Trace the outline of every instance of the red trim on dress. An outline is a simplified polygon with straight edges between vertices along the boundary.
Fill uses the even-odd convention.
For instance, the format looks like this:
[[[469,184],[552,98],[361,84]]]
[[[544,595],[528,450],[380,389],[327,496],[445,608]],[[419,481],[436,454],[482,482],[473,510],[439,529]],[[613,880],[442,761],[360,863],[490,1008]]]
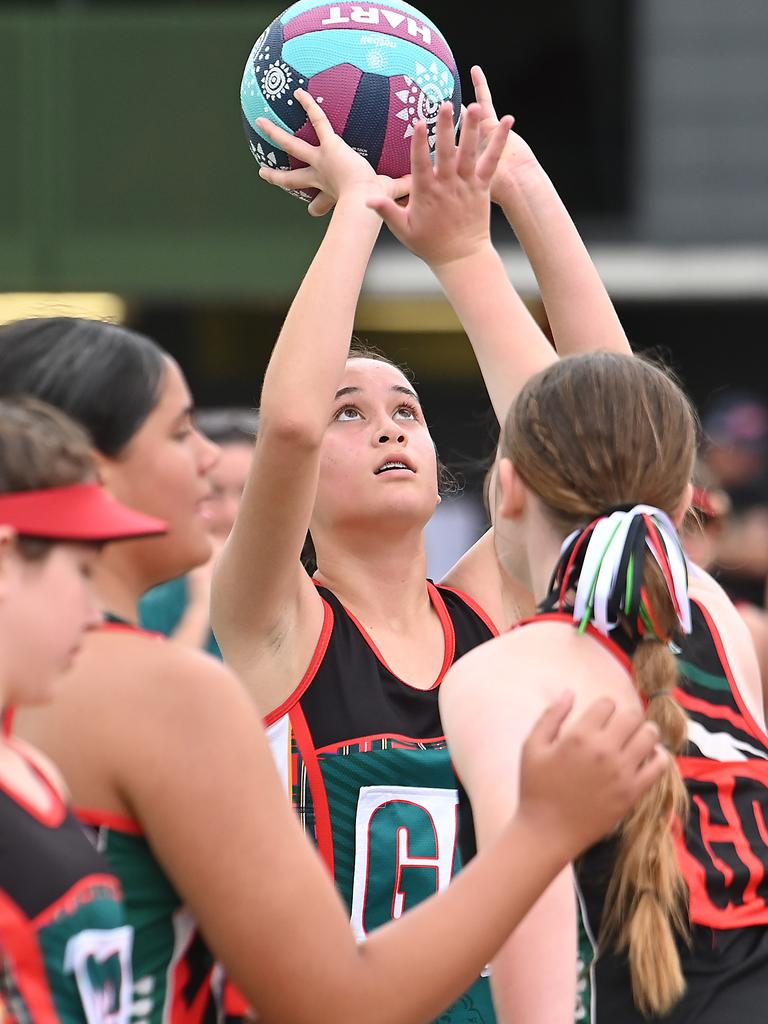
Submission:
[[[167,635],[157,631],[148,630],[134,624],[120,621],[121,622],[102,622],[97,628],[98,631],[112,632],[131,632],[151,638],[166,641],[169,639]]]
[[[300,705],[296,703],[289,713],[290,722],[306,767],[315,813],[315,829],[318,848],[330,872],[331,877],[335,877],[333,840],[329,806],[324,781],[317,754],[306,718]]]
[[[48,983],[48,977],[43,957],[37,937],[29,920],[18,906],[7,894],[0,890],[0,922],[4,939],[5,955],[11,962],[13,974],[26,1008],[30,1011],[30,1018],[38,1024],[58,1024],[60,1019],[54,1005]]]
[[[452,620],[439,589],[431,582],[427,580],[427,587],[431,600],[440,620],[443,630],[445,643],[444,648],[444,657],[442,666],[436,681],[430,689],[435,689],[442,681],[446,673],[453,663],[455,652],[455,632]]]
[[[605,648],[619,660],[625,670],[631,675],[633,674],[633,667],[631,659],[615,642],[595,628],[592,624],[588,624],[585,632],[602,644]],[[578,630],[579,624],[568,613],[550,612],[532,616],[519,621],[510,628],[513,630],[527,625],[545,621],[559,621],[567,623]]]
[[[443,584],[438,584],[436,588],[440,591],[448,591],[458,596],[464,603],[470,607],[489,629],[494,637],[499,637],[499,631],[497,627],[485,610],[467,593],[454,587]]]
[[[11,784],[6,780],[0,778],[0,788],[29,815],[42,824],[52,828],[58,827],[65,819],[67,812],[67,806],[59,790],[43,771],[41,767],[28,758],[18,746],[8,739],[8,744],[17,754],[30,771],[42,784],[52,801],[47,809],[43,809],[31,802],[29,798],[23,795]]]
[[[740,690],[730,665],[721,636],[708,609],[698,600],[691,599],[702,613],[709,628],[719,657],[732,693],[747,726],[753,731],[755,735],[764,745],[768,745],[768,733],[756,722],[741,696]]]
[[[342,606],[380,663],[397,681],[411,689],[427,692],[438,687],[451,664],[455,653],[455,632],[451,618],[437,587],[427,580],[426,584],[431,603],[438,616],[443,633],[444,643],[444,654],[442,666],[435,681],[428,687],[417,687],[405,680],[395,673],[384,658],[377,646],[364,627],[357,618],[346,606]]]
[[[60,897],[49,905],[31,920],[38,930],[57,918],[63,909],[68,913],[74,912],[73,904],[77,902],[79,894],[84,890],[89,899],[80,902],[91,902],[93,896],[89,893],[96,885],[109,889],[115,900],[120,901],[122,897],[122,889],[116,876],[108,873],[95,873],[82,878],[70,888]]]
[[[310,664],[296,689],[276,708],[264,717],[264,723],[267,727],[272,725],[286,714],[291,711],[303,695],[313,680],[327,651],[333,628],[334,620],[333,611],[329,603],[320,595],[323,604],[324,616],[322,627]]]
[[[134,819],[111,811],[75,806],[74,811],[75,815],[85,824],[94,827],[104,827],[128,834],[144,836],[144,831],[140,823]]]
[[[16,708],[13,706],[8,706],[3,710],[2,717],[2,734],[6,737],[10,737],[12,733],[13,725],[16,713]]]
[[[342,740],[315,750],[317,754],[327,753],[335,753],[341,747],[354,744],[361,744],[382,740],[399,740],[409,743],[424,743],[445,742],[445,735],[430,738],[406,736],[402,734],[388,733],[382,733]]]

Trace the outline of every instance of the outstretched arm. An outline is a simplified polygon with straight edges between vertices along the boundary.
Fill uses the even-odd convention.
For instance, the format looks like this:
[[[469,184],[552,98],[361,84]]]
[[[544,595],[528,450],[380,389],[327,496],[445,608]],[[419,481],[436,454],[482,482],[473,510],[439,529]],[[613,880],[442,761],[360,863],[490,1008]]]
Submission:
[[[333,190],[337,201],[327,232],[292,304],[272,354],[263,382],[260,406],[260,423],[252,466],[234,528],[218,562],[212,593],[212,625],[227,659],[259,692],[275,674],[255,667],[265,650],[270,661],[276,651],[282,660],[285,693],[253,693],[265,713],[281,702],[302,672],[321,627],[322,605],[299,560],[315,500],[321,445],[346,360],[359,293],[371,251],[380,230],[380,219],[365,205],[368,195],[389,191],[391,180],[377,177],[369,164],[336,136],[322,111],[306,91],[295,94],[307,111],[320,143],[315,147],[262,120],[258,126],[295,157],[312,164],[327,190]],[[293,173],[261,169],[263,179],[288,186]]]
[[[512,123],[507,117],[490,133],[485,150],[480,154],[480,109],[475,103],[467,109],[458,146],[454,140],[451,107],[446,103],[439,112],[437,130],[436,169],[431,166],[424,127],[417,125],[412,142],[412,188],[405,209],[386,197],[371,201],[398,239],[430,265],[460,319],[471,342],[499,422],[504,421],[510,404],[529,377],[550,364],[558,357],[511,284],[490,237],[490,184]],[[509,626],[510,600],[493,551],[493,539],[491,531],[468,552],[447,576],[445,581],[468,593],[487,611],[500,630]]]
[[[471,104],[466,113],[458,146],[454,140],[451,104],[443,104],[438,116],[435,168],[431,165],[425,127],[420,123],[414,130],[411,161],[411,191],[406,208],[385,197],[370,201],[399,240],[430,265],[457,314],[471,342],[499,422],[503,422],[510,403],[528,377],[552,362],[557,356],[512,285],[490,238],[490,184],[512,121],[507,117],[490,134],[486,150],[480,155],[480,108]]]
[[[598,350],[609,350],[631,354],[630,346],[610,298],[572,219],[550,179],[525,141],[514,132],[510,132],[493,178],[491,189],[493,200],[501,206],[530,262],[536,276],[558,354],[567,355]],[[482,110],[481,134],[489,140],[499,123],[486,77],[476,65],[471,72],[477,100]]]

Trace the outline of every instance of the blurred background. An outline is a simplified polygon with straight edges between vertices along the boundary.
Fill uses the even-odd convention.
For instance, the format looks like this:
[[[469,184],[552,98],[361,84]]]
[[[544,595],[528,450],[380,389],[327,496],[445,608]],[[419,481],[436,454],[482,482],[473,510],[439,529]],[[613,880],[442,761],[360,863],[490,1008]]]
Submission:
[[[0,321],[43,311],[105,315],[151,335],[180,359],[200,406],[253,406],[278,327],[323,230],[298,201],[261,183],[241,129],[238,94],[243,67],[255,38],[286,4],[253,2],[28,0],[0,7]],[[472,62],[484,65],[500,112],[509,112],[550,173],[586,238],[635,347],[658,349],[675,367],[701,411],[711,439],[703,445],[702,473],[710,490],[721,485],[730,495],[730,522],[743,531],[722,567],[751,600],[761,603],[768,558],[768,394],[764,350],[768,308],[768,3],[760,0],[548,0],[542,3],[468,4],[422,0],[417,5],[441,27],[457,58],[466,99]],[[383,236],[370,266],[356,333],[414,369],[442,459],[466,479],[466,498],[444,503],[430,558],[436,575],[483,526],[478,487],[495,438],[483,388],[469,347],[426,268]],[[533,280],[509,230],[500,218],[493,231],[515,284],[542,318]]]

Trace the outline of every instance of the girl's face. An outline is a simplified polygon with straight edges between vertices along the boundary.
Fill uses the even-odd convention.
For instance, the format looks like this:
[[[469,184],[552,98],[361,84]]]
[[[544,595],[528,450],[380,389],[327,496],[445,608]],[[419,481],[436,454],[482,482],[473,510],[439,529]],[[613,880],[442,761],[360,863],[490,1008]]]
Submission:
[[[12,538],[7,535],[0,537],[0,627],[2,634],[3,702],[16,705],[45,703],[53,697],[57,678],[70,667],[87,630],[98,625],[102,619],[91,585],[91,577],[98,555],[96,547],[77,543],[56,544],[42,559],[30,561],[20,556]]]
[[[212,535],[225,541],[234,525],[253,456],[253,446],[246,442],[229,442],[221,444],[218,461],[210,472],[211,495],[208,505],[208,527]]]
[[[313,526],[328,529],[351,527],[376,522],[382,527],[399,522],[404,526],[426,524],[439,501],[437,481],[437,456],[418,398],[411,384],[400,370],[386,362],[365,358],[349,359],[338,391],[324,439]]]
[[[206,514],[206,501],[212,490],[207,476],[216,462],[219,449],[195,428],[192,418],[192,400],[184,376],[176,363],[168,359],[159,399],[151,413],[120,455],[113,459],[101,459],[102,479],[117,499],[141,511],[165,520],[169,528],[166,535],[127,543],[125,548],[134,560],[141,582],[148,586],[173,578],[206,561],[211,553]]]

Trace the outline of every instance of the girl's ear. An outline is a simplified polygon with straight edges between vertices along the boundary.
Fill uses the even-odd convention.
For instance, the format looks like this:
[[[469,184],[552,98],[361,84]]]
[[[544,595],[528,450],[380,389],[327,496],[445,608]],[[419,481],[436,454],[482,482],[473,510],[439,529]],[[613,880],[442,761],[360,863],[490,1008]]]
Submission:
[[[504,517],[512,519],[519,518],[525,507],[527,490],[524,483],[517,473],[510,459],[503,458],[499,460],[495,488],[498,514]]]
[[[680,503],[678,507],[672,515],[672,519],[676,528],[680,528],[692,503],[693,495],[693,484],[689,482],[687,485]]]
[[[91,448],[90,453],[96,467],[99,481],[109,490],[110,485],[110,479],[111,471],[115,461],[104,455],[95,448]]]

